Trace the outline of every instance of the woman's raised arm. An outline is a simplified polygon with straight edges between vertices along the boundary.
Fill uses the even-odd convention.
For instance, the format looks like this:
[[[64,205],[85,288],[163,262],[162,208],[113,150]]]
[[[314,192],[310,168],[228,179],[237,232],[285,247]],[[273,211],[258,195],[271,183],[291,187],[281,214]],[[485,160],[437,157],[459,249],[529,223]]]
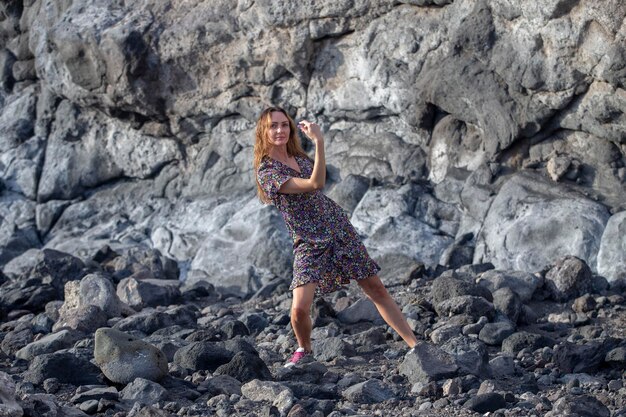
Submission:
[[[298,178],[292,178],[285,182],[279,189],[279,193],[291,194],[308,192],[324,188],[326,177],[326,171],[324,147],[324,141],[320,127],[316,124],[303,120],[297,125],[309,139],[314,142],[315,148],[314,167],[310,178],[306,179]]]

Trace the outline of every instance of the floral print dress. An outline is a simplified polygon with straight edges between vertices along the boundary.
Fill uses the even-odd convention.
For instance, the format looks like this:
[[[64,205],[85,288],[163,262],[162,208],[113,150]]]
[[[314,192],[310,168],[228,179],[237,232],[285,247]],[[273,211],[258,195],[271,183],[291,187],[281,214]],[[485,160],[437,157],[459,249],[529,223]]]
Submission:
[[[333,292],[348,284],[350,279],[364,279],[378,273],[380,267],[368,254],[366,249],[343,209],[319,190],[310,192],[294,194],[285,194],[277,192],[281,186],[292,177],[307,179],[312,175],[313,163],[309,158],[302,156],[295,156],[301,172],[267,156],[262,160],[257,172],[258,181],[272,203],[281,213],[293,240],[294,263],[293,268],[293,278],[290,289],[312,282],[317,282],[316,294],[324,294]]]

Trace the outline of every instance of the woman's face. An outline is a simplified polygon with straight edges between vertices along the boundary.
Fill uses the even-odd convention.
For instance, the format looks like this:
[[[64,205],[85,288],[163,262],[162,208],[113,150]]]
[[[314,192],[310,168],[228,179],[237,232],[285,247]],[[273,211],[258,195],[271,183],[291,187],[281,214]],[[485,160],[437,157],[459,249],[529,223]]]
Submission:
[[[269,143],[274,146],[284,146],[288,143],[290,135],[290,124],[288,118],[281,112],[271,112],[271,123],[268,132],[269,138]]]

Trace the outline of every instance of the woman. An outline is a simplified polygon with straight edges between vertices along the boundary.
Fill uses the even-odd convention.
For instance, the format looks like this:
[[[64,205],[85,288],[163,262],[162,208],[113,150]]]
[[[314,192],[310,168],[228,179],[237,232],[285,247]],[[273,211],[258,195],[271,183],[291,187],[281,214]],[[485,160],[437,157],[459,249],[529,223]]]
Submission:
[[[344,212],[337,204],[321,192],[325,184],[326,169],[324,151],[324,140],[319,126],[304,119],[297,126],[315,145],[315,158],[314,162],[304,153],[297,137],[295,123],[282,108],[270,107],[262,112],[257,122],[254,152],[254,165],[257,176],[257,188],[259,197],[263,202],[275,205],[281,213],[294,242],[294,259],[293,278],[290,288],[293,292],[291,322],[299,347],[285,366],[293,366],[311,353],[311,325],[310,310],[315,293],[326,294],[337,290],[354,279],[373,302],[384,320],[400,335],[411,349],[416,345],[417,340],[396,303],[391,297],[377,275],[380,268],[370,257]]]

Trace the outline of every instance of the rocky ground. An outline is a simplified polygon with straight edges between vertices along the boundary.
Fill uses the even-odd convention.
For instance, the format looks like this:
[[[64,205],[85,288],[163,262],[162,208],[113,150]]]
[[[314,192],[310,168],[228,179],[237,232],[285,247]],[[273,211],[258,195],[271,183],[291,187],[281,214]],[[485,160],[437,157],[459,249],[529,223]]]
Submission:
[[[489,265],[467,265],[454,270],[430,270],[417,264],[395,270],[397,284],[389,288],[421,342],[412,353],[383,322],[355,285],[314,303],[314,360],[288,370],[282,367],[295,346],[288,315],[291,297],[284,280],[273,280],[249,299],[238,298],[209,284],[179,285],[176,266],[152,250],[113,251],[105,248],[88,261],[47,249],[38,254],[31,267],[0,277],[0,306],[2,310],[0,368],[0,415],[5,416],[255,416],[553,416],[626,417],[626,307],[623,284],[594,276],[584,262],[570,256],[535,274],[495,270]]]

